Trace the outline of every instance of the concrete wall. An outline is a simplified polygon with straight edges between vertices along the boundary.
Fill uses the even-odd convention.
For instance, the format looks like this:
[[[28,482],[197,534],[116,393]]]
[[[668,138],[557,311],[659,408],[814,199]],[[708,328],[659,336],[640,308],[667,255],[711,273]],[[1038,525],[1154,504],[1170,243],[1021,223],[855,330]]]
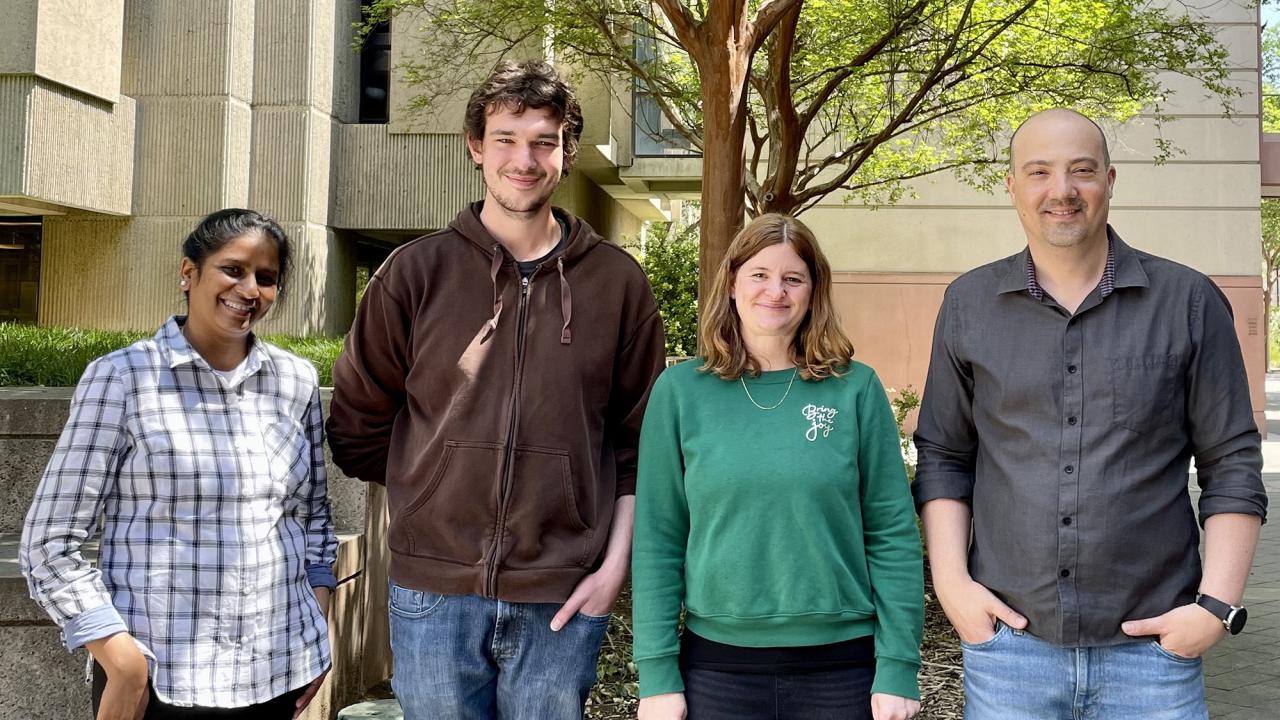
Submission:
[[[336,227],[354,229],[395,229],[424,231],[444,227],[465,204],[483,197],[483,180],[468,157],[460,134],[391,134],[386,125],[343,125],[339,137],[334,169],[332,224]]]
[[[72,388],[0,388],[0,720],[66,720],[89,716],[88,689],[83,683],[86,653],[69,654],[62,645],[59,632],[47,615],[31,601],[17,567],[17,541],[35,487],[66,419]],[[303,717],[307,720],[327,720],[343,707],[360,698],[364,690],[390,676],[391,667],[386,612],[385,496],[381,488],[346,478],[330,463],[330,496],[341,543],[335,571],[340,583],[330,612],[330,638],[336,662],[319,694]],[[322,393],[327,409],[329,393]]]
[[[75,0],[6,0],[4,22],[0,27],[0,74],[33,75],[110,103],[119,101],[124,0],[97,0],[88,3]]]

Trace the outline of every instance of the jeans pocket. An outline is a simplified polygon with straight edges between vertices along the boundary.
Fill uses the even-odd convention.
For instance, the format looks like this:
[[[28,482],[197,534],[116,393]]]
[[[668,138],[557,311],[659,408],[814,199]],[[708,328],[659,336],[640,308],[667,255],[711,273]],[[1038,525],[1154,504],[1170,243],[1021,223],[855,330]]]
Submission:
[[[446,595],[425,591],[414,590],[392,583],[390,587],[388,605],[391,612],[402,617],[415,619],[424,618],[438,610],[446,599]]]
[[[997,622],[995,631],[992,637],[984,641],[977,643],[969,643],[963,640],[959,641],[963,650],[976,651],[986,650],[992,647],[1005,635],[1009,632],[1009,627],[1005,624],[1001,622]]]
[[[1201,658],[1192,658],[1184,657],[1170,651],[1162,646],[1158,640],[1152,640],[1149,644],[1152,649],[1159,655],[1169,660],[1183,664],[1197,664],[1201,662]]]
[[[575,614],[589,621],[594,622],[607,623],[611,617],[611,613],[607,613],[601,616],[591,615],[581,611],[580,611]]]

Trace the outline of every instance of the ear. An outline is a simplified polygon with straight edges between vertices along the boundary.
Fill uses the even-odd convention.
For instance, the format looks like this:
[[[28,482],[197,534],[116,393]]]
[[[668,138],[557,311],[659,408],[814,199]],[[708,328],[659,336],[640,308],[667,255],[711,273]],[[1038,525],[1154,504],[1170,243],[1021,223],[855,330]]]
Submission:
[[[465,140],[469,153],[474,163],[478,166],[482,164],[483,160],[482,142],[468,134]]]
[[[1006,190],[1012,203],[1014,196],[1014,181],[1013,172],[1006,173]]]
[[[1114,187],[1116,176],[1116,170],[1113,164],[1107,168],[1108,199],[1113,198]]]
[[[179,271],[181,280],[185,280],[189,283],[193,282],[199,277],[199,268],[189,257],[183,257],[181,261]]]

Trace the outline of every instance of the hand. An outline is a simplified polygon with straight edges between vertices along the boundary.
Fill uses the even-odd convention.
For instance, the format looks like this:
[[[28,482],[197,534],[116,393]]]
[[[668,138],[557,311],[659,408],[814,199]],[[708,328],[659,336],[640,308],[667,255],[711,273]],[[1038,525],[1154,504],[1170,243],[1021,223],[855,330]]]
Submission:
[[[684,693],[667,693],[648,697],[640,699],[637,720],[684,720],[687,716],[687,710]]]
[[[329,588],[321,586],[312,587],[313,593],[316,597],[322,615],[327,619],[331,598],[332,592]]]
[[[1000,600],[984,586],[970,578],[965,578],[945,583],[939,582],[935,576],[935,588],[945,613],[960,637],[966,643],[975,644],[988,641],[994,636],[996,620],[1001,621],[1012,628],[1020,630],[1027,626],[1027,620]]]
[[[597,571],[586,576],[579,582],[570,596],[553,618],[550,626],[553,631],[557,632],[565,626],[578,611],[588,615],[601,616],[608,614],[616,599],[626,578],[625,566],[620,570],[605,564]]]
[[[1173,654],[1189,659],[1199,658],[1228,633],[1219,619],[1203,607],[1193,603],[1175,608],[1159,616],[1151,618],[1124,622],[1120,627],[1126,634],[1135,637],[1157,636],[1162,647]]]
[[[100,702],[96,720],[142,720],[149,699],[148,686],[148,663],[130,634],[122,632],[89,643],[85,646],[107,675],[107,680]]]
[[[920,701],[881,693],[874,693],[871,697],[872,716],[874,720],[911,720],[920,710]]]
[[[292,716],[295,720],[301,716],[320,688],[326,678],[329,671],[327,669],[311,682],[297,700],[295,704],[295,712]]]

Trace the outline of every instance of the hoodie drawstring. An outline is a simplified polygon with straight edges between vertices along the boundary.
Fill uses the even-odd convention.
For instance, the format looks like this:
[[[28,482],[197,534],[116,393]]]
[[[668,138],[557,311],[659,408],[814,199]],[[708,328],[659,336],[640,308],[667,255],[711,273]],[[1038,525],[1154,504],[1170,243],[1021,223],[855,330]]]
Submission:
[[[480,342],[485,342],[496,330],[503,305],[501,294],[497,279],[503,263],[503,254],[500,246],[495,244],[493,248],[493,259],[491,263],[490,273],[491,283],[493,287],[493,317],[486,323],[487,328]]]
[[[564,265],[563,254],[557,260],[557,267],[560,279],[561,301],[561,308],[563,320],[561,339],[561,344],[566,345],[571,344],[571,335],[570,326],[572,314],[572,297],[570,287],[564,273]]]

